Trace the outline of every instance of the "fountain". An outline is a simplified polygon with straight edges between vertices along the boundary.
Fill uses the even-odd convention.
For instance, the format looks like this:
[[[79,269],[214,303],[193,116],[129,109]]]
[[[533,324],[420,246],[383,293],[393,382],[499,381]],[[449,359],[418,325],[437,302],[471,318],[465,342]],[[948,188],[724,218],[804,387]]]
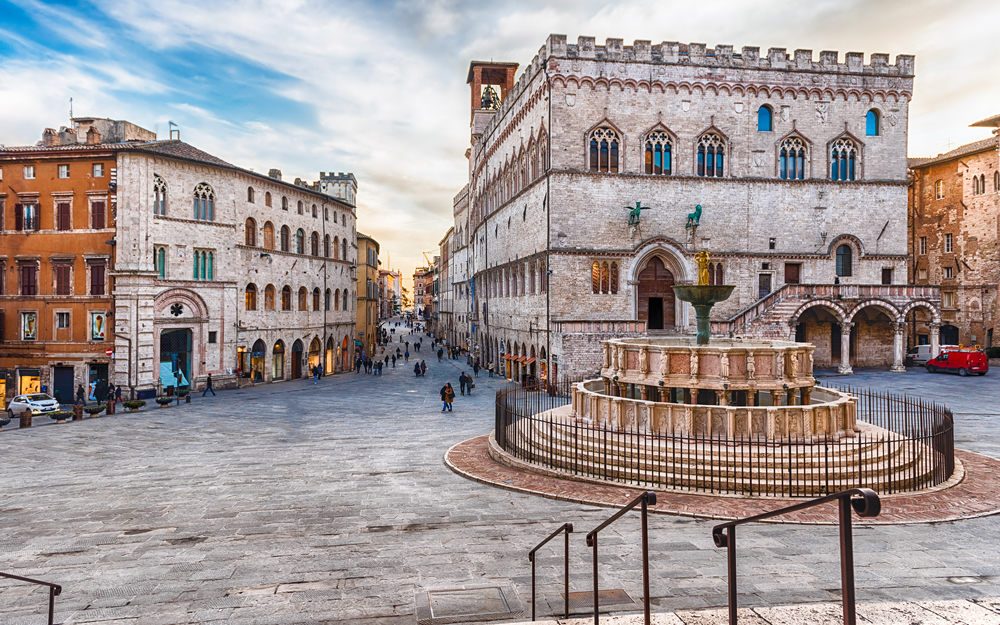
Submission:
[[[680,300],[691,303],[695,307],[697,327],[697,345],[708,345],[710,330],[710,311],[715,304],[728,299],[734,289],[734,285],[710,285],[709,270],[710,252],[702,250],[695,255],[698,266],[698,284],[676,285],[672,287],[675,294]]]

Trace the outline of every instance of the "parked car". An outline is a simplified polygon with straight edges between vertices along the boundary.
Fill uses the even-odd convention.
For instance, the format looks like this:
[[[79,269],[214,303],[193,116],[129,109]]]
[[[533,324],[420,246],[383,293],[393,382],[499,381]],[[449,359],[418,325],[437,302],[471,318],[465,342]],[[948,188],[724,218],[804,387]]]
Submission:
[[[988,371],[988,359],[982,350],[974,348],[960,348],[943,351],[940,355],[926,363],[926,367],[929,372],[957,371],[962,377],[971,374],[985,375]]]
[[[932,359],[931,348],[930,344],[914,346],[906,353],[905,366],[924,366],[928,361]],[[941,352],[947,351],[960,348],[956,345],[943,345],[939,347]]]
[[[18,417],[25,411],[29,411],[33,414],[37,414],[46,413],[58,410],[60,405],[58,401],[46,393],[36,393],[32,394],[20,395],[14,397],[8,406],[8,416],[12,419]]]

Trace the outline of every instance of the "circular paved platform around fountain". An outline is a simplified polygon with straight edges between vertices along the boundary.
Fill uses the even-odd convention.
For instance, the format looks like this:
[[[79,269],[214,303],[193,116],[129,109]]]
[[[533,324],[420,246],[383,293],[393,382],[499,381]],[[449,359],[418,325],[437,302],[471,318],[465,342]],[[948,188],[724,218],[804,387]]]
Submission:
[[[1000,460],[970,452],[955,450],[956,457],[964,469],[964,476],[953,485],[928,492],[882,496],[882,513],[877,519],[865,519],[863,524],[902,524],[944,522],[1000,514]],[[490,436],[480,436],[455,445],[445,453],[445,463],[455,472],[469,479],[513,491],[555,499],[609,507],[619,507],[640,495],[643,490],[609,483],[595,484],[535,473],[495,461],[489,454]],[[786,506],[802,499],[729,497],[659,491],[657,504],[650,510],[660,513],[725,520],[745,517]],[[807,524],[837,524],[837,507],[832,504],[777,518],[775,522]]]

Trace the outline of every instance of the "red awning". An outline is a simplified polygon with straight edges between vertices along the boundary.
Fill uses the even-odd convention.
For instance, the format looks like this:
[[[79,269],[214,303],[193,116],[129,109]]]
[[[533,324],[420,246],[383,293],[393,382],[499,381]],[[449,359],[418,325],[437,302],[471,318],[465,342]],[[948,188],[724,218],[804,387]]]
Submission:
[[[531,364],[535,362],[537,358],[533,357],[529,357],[525,362],[525,364]]]

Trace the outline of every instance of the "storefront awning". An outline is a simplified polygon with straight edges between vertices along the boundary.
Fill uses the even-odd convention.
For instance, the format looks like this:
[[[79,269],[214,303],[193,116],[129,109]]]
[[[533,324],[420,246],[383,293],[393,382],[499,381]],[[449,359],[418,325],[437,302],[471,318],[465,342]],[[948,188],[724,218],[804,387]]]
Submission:
[[[531,364],[535,362],[537,358],[533,357],[529,357],[525,362],[525,364]]]

